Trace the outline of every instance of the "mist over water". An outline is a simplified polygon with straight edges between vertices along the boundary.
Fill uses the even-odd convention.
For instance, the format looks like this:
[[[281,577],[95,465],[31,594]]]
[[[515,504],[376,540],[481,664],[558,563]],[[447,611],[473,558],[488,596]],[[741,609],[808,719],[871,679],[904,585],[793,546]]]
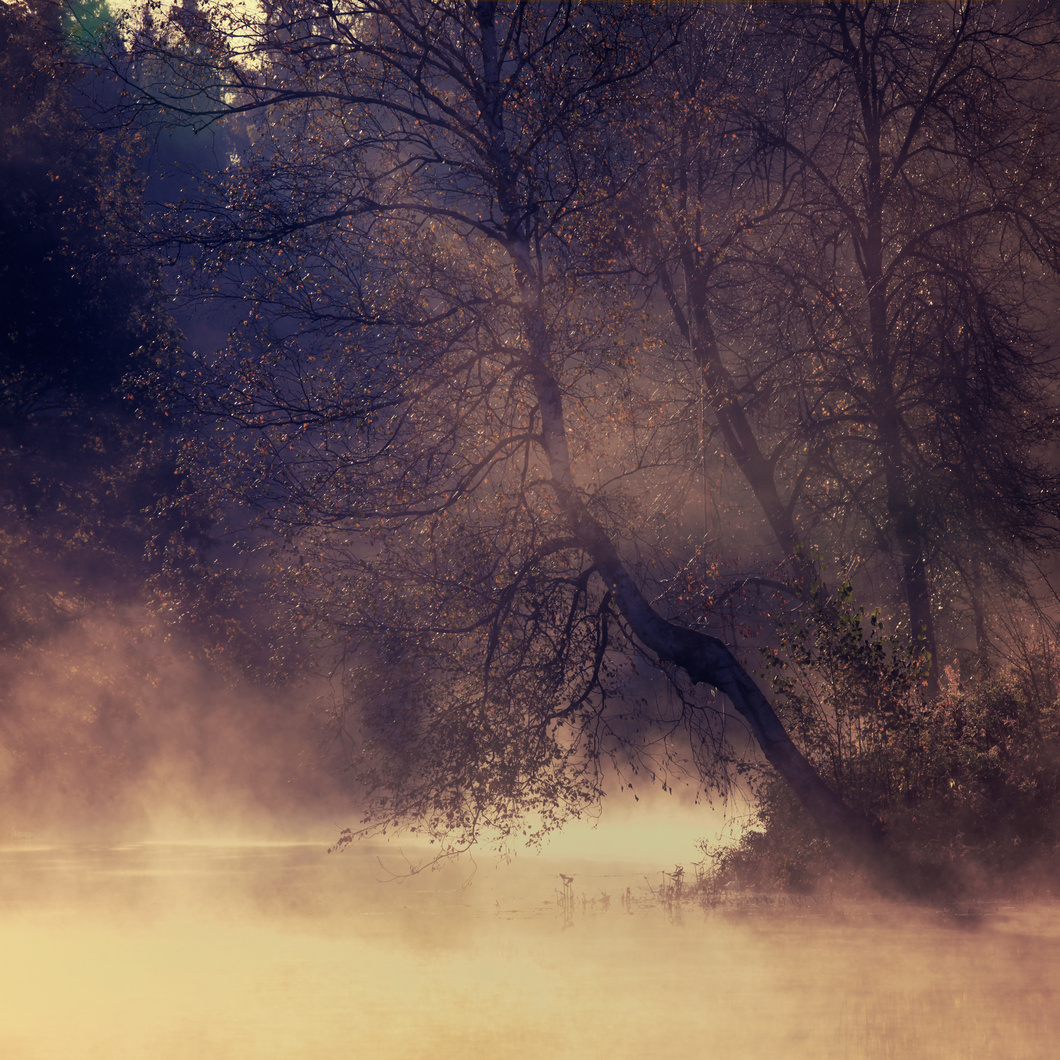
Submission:
[[[90,609],[19,649],[0,651],[0,842],[117,842],[255,834],[258,838],[296,833],[308,821],[335,821],[335,831],[357,815],[334,745],[325,739],[320,711],[329,691],[324,682],[307,679],[284,686],[254,683],[234,669],[205,661],[200,645],[169,630],[158,617],[139,607]]]
[[[732,895],[718,908],[658,899],[679,863],[691,881],[698,837],[731,836],[737,829],[709,807],[671,796],[612,792],[599,822],[575,821],[534,853],[501,864],[488,852],[403,878],[430,849],[396,841],[326,854],[341,828],[358,822],[357,803],[330,762],[309,709],[314,690],[275,691],[220,679],[136,615],[90,616],[10,663],[9,742],[17,751],[1,769],[0,876],[0,1060],[329,1060],[339,1057],[606,1060],[667,1055],[748,1058],[1053,1058],[1060,1029],[1060,908],[998,903],[976,920],[893,906],[784,898],[762,903]]]
[[[0,855],[0,1055],[11,1060],[178,1060],[330,1060],[334,1058],[629,1058],[646,1056],[1052,1058],[1060,1026],[1060,909],[1042,905],[996,905],[977,920],[891,906],[788,899],[707,910],[692,902],[653,902],[665,878],[657,865],[559,854],[519,857],[506,865],[462,861],[398,881],[392,878],[408,864],[394,846],[360,846],[334,856],[315,843],[260,845],[139,844],[120,847],[6,848]]]

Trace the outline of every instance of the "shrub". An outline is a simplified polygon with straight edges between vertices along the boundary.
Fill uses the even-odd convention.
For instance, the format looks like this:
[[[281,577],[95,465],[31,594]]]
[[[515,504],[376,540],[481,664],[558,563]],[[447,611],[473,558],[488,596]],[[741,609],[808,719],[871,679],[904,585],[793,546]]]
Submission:
[[[1018,664],[963,684],[955,667],[944,667],[941,693],[932,701],[925,694],[927,660],[910,639],[885,632],[879,614],[855,607],[847,584],[832,603],[807,605],[805,618],[783,629],[778,647],[762,653],[779,712],[809,759],[852,807],[878,822],[896,844],[922,860],[972,866],[996,875],[1025,870],[1031,862],[1054,858],[1060,845],[1060,656],[1055,645],[1044,642]],[[705,876],[708,889],[729,885],[742,888],[805,891],[835,883],[843,869],[787,787],[765,768],[752,768],[750,776],[757,807],[755,824],[735,847],[709,853],[714,865]]]

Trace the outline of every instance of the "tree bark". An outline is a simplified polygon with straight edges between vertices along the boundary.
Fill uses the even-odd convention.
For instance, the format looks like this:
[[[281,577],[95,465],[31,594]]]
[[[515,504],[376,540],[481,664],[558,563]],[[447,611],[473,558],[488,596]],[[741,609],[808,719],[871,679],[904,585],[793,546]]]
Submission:
[[[779,548],[790,564],[797,586],[804,595],[811,594],[824,604],[828,596],[819,568],[807,551],[796,528],[790,506],[784,503],[777,488],[775,467],[762,451],[755,432],[740,401],[737,388],[723,361],[705,299],[696,288],[700,285],[693,282],[691,313],[692,328],[685,322],[684,327],[698,368],[703,376],[706,392],[727,449],[753,492],[769,524]],[[677,316],[679,329],[683,320]]]

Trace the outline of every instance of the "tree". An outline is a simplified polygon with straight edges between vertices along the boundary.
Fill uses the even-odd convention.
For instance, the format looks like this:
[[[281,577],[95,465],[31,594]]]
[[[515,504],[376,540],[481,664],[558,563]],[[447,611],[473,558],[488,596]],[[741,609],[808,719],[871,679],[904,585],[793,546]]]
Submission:
[[[798,526],[799,496],[810,474],[808,447],[792,428],[792,408],[781,396],[780,376],[789,352],[764,338],[779,309],[774,291],[762,277],[763,265],[753,232],[785,209],[790,182],[758,179],[743,110],[770,64],[784,60],[763,50],[761,30],[747,5],[721,9],[702,7],[692,12],[682,30],[680,44],[654,63],[647,88],[631,103],[626,130],[629,162],[611,174],[618,210],[609,202],[597,224],[604,234],[595,251],[611,257],[612,268],[640,287],[655,319],[672,321],[665,340],[686,382],[688,397],[681,416],[700,436],[686,448],[697,453],[702,476],[718,472],[706,464],[712,438],[752,491],[781,555],[806,591],[819,584],[820,573],[806,546],[806,532]]]
[[[900,862],[865,820],[847,810],[798,752],[755,682],[721,640],[665,619],[647,599],[637,548],[651,537],[628,483],[656,475],[655,488],[665,488],[667,470],[638,381],[627,315],[613,313],[606,285],[572,267],[573,222],[598,204],[608,144],[605,117],[674,39],[684,11],[625,6],[515,5],[402,2],[269,4],[257,15],[188,4],[142,34],[130,59],[174,72],[153,82],[188,87],[140,94],[144,107],[164,106],[197,122],[245,120],[249,146],[185,210],[170,245],[245,310],[225,352],[200,358],[197,392],[211,400],[232,489],[278,536],[278,557],[317,628],[339,642],[350,679],[371,675],[356,735],[380,820],[419,816],[432,832],[472,843],[485,821],[509,835],[528,807],[552,823],[597,797],[600,758],[669,748],[683,730],[696,761],[722,782],[725,712],[695,686],[716,688],[732,702],[767,757],[833,841],[892,873]],[[673,692],[655,708],[627,692],[642,659],[663,670]],[[616,439],[608,420],[630,424]]]
[[[842,4],[772,10],[767,17],[749,7],[696,9],[677,48],[659,59],[623,133],[634,161],[612,177],[624,209],[610,211],[598,258],[639,286],[656,317],[672,318],[672,359],[688,382],[685,421],[701,438],[688,448],[702,461],[712,436],[757,500],[782,558],[802,586],[824,588],[811,552],[856,556],[873,597],[886,597],[885,584],[900,584],[910,625],[935,658],[968,633],[953,621],[937,635],[935,616],[968,599],[981,661],[987,654],[982,581],[990,568],[1010,585],[1021,584],[1028,553],[1049,543],[1056,528],[1057,482],[1046,457],[1053,434],[1052,370],[1043,313],[1055,285],[1056,205],[1047,162],[1055,143],[1049,80],[1031,79],[1056,52],[1050,16],[1030,8],[1000,12],[979,5],[918,7],[903,12],[889,5]]]
[[[94,132],[79,114],[70,96],[69,79],[59,67],[62,49],[57,26],[48,26],[49,8],[36,12],[12,7],[3,12],[2,172],[4,195],[0,217],[5,245],[20,249],[3,260],[3,314],[5,322],[0,357],[4,380],[4,430],[16,432],[33,418],[65,411],[81,395],[92,401],[110,393],[127,370],[129,350],[137,345],[145,324],[136,318],[134,306],[147,301],[144,282],[120,262],[114,219],[126,204],[130,160]]]
[[[767,27],[779,50],[792,47],[796,81],[777,78],[773,105],[746,108],[747,125],[758,142],[758,179],[786,187],[786,201],[763,228],[760,249],[796,310],[778,340],[793,354],[783,362],[799,396],[802,433],[818,453],[819,481],[836,483],[840,499],[833,511],[894,557],[912,629],[936,660],[942,645],[936,626],[943,606],[970,595],[982,638],[981,575],[994,563],[1010,581],[1018,576],[1021,553],[1055,539],[1058,482],[1044,455],[1053,435],[1052,373],[1042,315],[1055,286],[1060,215],[1052,164],[1057,140],[1052,69],[1057,45],[1055,19],[1046,9],[968,4],[897,7],[860,2],[793,9]]]

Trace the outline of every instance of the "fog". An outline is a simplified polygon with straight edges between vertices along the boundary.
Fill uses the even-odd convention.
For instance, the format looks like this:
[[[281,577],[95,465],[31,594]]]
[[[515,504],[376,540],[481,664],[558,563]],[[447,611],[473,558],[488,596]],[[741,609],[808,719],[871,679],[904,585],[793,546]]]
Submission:
[[[848,900],[841,895],[763,898],[727,892],[711,907],[690,890],[705,858],[697,840],[725,843],[739,835],[747,805],[721,809],[646,786],[609,792],[597,818],[572,822],[535,851],[518,851],[506,862],[488,849],[429,868],[434,849],[405,834],[328,854],[341,829],[359,822],[356,798],[320,725],[328,691],[325,683],[268,688],[211,663],[139,608],[86,610],[8,658],[0,877],[0,1055],[7,1060],[322,1060],[360,1055],[383,1058],[630,1058],[667,1053],[733,1057],[1052,1057],[1060,1024],[1060,940],[1055,907],[995,899],[966,915]],[[673,894],[678,867],[684,892]]]
[[[357,800],[319,723],[329,697],[326,682],[271,688],[225,670],[138,607],[86,610],[6,658],[0,868],[0,1056],[8,1060],[324,1060],[338,1057],[605,1060],[676,1054],[744,1058],[1051,1058],[1060,1029],[1060,932],[1056,906],[997,897],[961,914],[832,896],[766,898],[726,892],[715,905],[703,904],[691,890],[704,855],[696,840],[726,842],[738,835],[747,806],[731,805],[725,814],[682,793],[611,791],[598,818],[573,822],[543,846],[502,861],[488,849],[417,873],[434,851],[405,835],[328,854],[342,827],[358,824]],[[672,893],[678,866],[685,891]]]
[[[733,895],[718,908],[659,899],[664,876],[643,863],[551,855],[518,858],[508,864],[457,862],[435,872],[394,880],[406,862],[394,846],[358,847],[336,856],[313,844],[144,844],[119,847],[6,848],[0,855],[0,993],[0,1053],[11,1060],[153,1059],[162,1060],[319,1060],[355,1056],[386,1058],[617,1058],[668,1055],[809,1058],[1054,1056],[1060,1017],[1056,988],[1060,941],[1054,908],[997,904],[973,918],[820,898],[754,904]]]
[[[325,741],[320,719],[328,701],[327,684],[306,679],[282,688],[258,683],[203,657],[202,649],[140,607],[89,608],[17,650],[0,654],[4,709],[0,718],[0,841],[43,842],[105,842],[242,835],[273,838],[338,813],[349,824],[350,802],[332,745]]]
[[[316,840],[322,848],[335,842],[341,829],[360,824],[359,796],[329,722],[337,693],[325,679],[307,673],[283,684],[255,682],[141,606],[85,608],[22,646],[0,654],[0,843],[41,845],[124,844],[139,842]],[[633,790],[628,769],[622,778],[607,777],[606,813],[577,821],[549,837],[547,851],[562,856],[628,857],[631,852],[662,867],[697,855],[696,840],[737,830],[748,806],[735,800],[727,812],[696,799],[692,778],[670,779],[676,789],[663,793],[645,777]]]
[[[728,892],[710,906],[690,890],[704,856],[697,839],[725,842],[739,834],[741,807],[721,811],[677,794],[611,792],[596,819],[573,822],[543,846],[503,861],[488,849],[414,873],[434,852],[407,835],[327,853],[342,827],[358,823],[357,804],[319,727],[322,686],[268,689],[208,665],[136,610],[84,614],[10,662],[0,881],[0,1056],[10,1060],[318,1060],[354,1056],[390,1058],[627,1058],[666,1054],[738,1057],[1053,1057],[1060,1026],[1060,932],[1055,907],[998,898],[960,914],[829,896],[767,898]],[[681,896],[673,891],[678,866],[683,871]]]

